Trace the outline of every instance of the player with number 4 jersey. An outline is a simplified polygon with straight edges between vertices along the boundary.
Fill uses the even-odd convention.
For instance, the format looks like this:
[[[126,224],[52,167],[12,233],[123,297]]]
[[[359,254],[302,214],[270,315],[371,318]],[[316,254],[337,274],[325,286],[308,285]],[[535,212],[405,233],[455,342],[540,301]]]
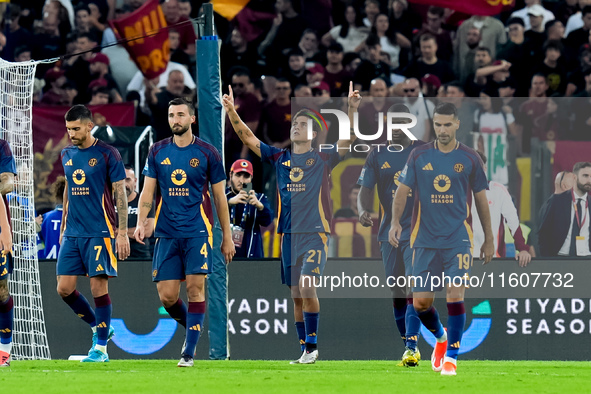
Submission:
[[[230,223],[225,190],[226,179],[220,154],[213,146],[194,136],[191,131],[191,124],[195,122],[195,113],[192,103],[180,97],[169,102],[168,120],[173,136],[158,142],[151,147],[143,173],[145,177],[143,190],[139,202],[139,215],[134,236],[137,241],[143,244],[147,216],[151,209],[155,190],[159,186],[160,196],[155,215],[155,242],[152,271],[152,280],[156,282],[160,300],[170,316],[186,329],[186,342],[181,352],[179,367],[192,367],[196,345],[202,332],[206,306],[204,288],[206,275],[212,270],[212,234],[213,218],[209,186],[211,182],[213,195],[223,233],[222,252],[228,264],[236,252],[231,239]],[[186,280],[189,307],[179,298],[180,283]]]

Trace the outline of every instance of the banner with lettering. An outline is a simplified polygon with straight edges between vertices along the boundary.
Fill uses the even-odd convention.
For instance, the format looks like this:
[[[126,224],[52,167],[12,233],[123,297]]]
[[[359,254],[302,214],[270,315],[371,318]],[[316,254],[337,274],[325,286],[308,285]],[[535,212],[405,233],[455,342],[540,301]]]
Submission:
[[[167,66],[170,56],[170,48],[167,25],[162,9],[157,0],[148,0],[138,9],[132,13],[122,18],[110,22],[111,26],[118,37],[129,41],[123,43],[130,56],[145,77],[149,79],[155,78],[164,72]]]
[[[433,6],[437,6],[452,9],[456,11],[472,15],[484,15],[489,16],[498,14],[514,7],[514,0],[472,0],[468,1],[448,0],[408,0],[412,3],[423,4]]]
[[[32,128],[33,136],[34,164],[33,174],[35,187],[35,202],[37,210],[53,209],[53,203],[50,193],[50,187],[58,175],[63,175],[63,168],[59,160],[62,149],[71,144],[66,131],[64,116],[70,107],[64,106],[34,106]],[[95,123],[114,126],[135,126],[135,107],[133,102],[124,103],[89,106],[94,118]]]

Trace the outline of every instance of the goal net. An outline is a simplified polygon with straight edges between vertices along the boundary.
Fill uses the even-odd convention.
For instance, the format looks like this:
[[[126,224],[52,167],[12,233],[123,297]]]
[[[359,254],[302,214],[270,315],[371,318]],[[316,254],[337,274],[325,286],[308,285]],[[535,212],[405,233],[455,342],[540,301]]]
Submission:
[[[11,216],[13,235],[13,247],[14,269],[8,280],[11,294],[14,300],[14,321],[12,357],[17,360],[28,359],[50,359],[42,302],[38,260],[37,255],[34,198],[33,171],[32,109],[34,76],[38,62],[11,63],[0,59],[0,138],[9,142],[17,168],[13,192],[7,195]]]

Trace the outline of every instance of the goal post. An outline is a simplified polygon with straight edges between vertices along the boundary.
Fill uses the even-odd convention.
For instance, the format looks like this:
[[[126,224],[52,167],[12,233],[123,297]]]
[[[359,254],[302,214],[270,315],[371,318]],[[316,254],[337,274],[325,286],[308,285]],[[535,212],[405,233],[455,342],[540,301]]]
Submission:
[[[37,235],[35,223],[34,189],[33,180],[33,158],[32,115],[33,87],[36,67],[39,62],[34,61],[13,63],[0,59],[0,137],[8,142],[16,162],[17,174],[15,179],[13,192],[7,195],[11,217],[13,237],[13,271],[8,280],[10,292],[14,301],[14,320],[12,358],[16,360],[37,359],[50,359],[43,308],[37,254]]]

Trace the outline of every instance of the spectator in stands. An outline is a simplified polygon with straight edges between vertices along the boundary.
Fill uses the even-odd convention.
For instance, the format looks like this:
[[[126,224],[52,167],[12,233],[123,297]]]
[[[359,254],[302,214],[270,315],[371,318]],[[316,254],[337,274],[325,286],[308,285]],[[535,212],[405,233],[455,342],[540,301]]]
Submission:
[[[162,8],[168,27],[174,27],[180,34],[180,48],[190,56],[195,57],[195,49],[196,35],[190,20],[186,17],[181,15],[179,9],[178,0],[167,0],[162,4]]]
[[[156,80],[151,82],[155,84],[158,89],[164,88],[167,86],[169,75],[174,70],[180,71],[183,75],[185,87],[191,90],[196,89],[196,85],[192,77],[187,68],[180,64],[170,61],[167,65],[166,69]],[[145,79],[142,73],[138,70],[133,77],[127,86],[127,92],[136,91],[140,94],[140,106],[144,112],[150,113],[147,105],[145,92],[146,90]]]
[[[60,36],[63,37],[67,36],[72,30],[72,26],[74,25],[74,10],[71,2],[62,1],[56,0],[50,0],[45,3],[43,9],[43,15],[52,16],[57,18],[58,30]]]
[[[445,12],[444,8],[434,6],[430,6],[428,10],[425,23],[422,28],[415,36],[414,45],[420,51],[416,51],[415,55],[424,56],[420,49],[422,40],[421,39],[424,34],[428,34],[436,39],[436,57],[447,62],[451,61],[454,49],[450,34],[450,33],[442,28],[445,17]]]
[[[15,52],[19,47],[32,44],[31,43],[32,34],[26,29],[21,27],[20,23],[21,15],[21,7],[13,2],[10,6],[9,13],[5,15],[5,28],[4,33],[6,37],[6,43],[2,49],[1,56],[5,61],[23,61],[21,60],[16,60]]]
[[[130,253],[129,257],[137,259],[150,260],[152,256],[150,252],[150,238],[153,234],[155,223],[154,205],[153,204],[144,224],[145,228],[145,236],[143,245],[137,242],[133,236],[139,215],[138,202],[139,204],[139,196],[137,192],[137,179],[133,167],[126,165],[125,170],[126,175],[125,182],[125,186],[128,204],[128,234],[130,241]]]
[[[24,45],[19,47],[18,46],[15,50],[14,55],[14,61],[17,62],[23,62],[32,60],[31,55],[31,50],[28,46]]]
[[[319,49],[319,40],[316,30],[308,28],[303,32],[299,42],[298,47],[302,52],[305,59],[307,61],[318,59]]]
[[[591,29],[591,5],[584,7],[582,13],[583,26],[571,32],[567,37],[567,44],[573,53],[577,53],[580,49],[583,44],[589,44],[589,37]]]
[[[327,64],[326,66],[323,80],[328,84],[331,96],[339,97],[346,92],[346,84],[343,82],[351,79],[351,75],[344,69],[343,62],[344,55],[343,51],[343,47],[340,43],[336,42],[328,46],[327,55]]]
[[[56,204],[53,210],[37,217],[37,222],[40,226],[40,236],[45,247],[39,251],[38,255],[39,259],[56,259],[59,253],[60,245],[59,241],[63,209],[63,197],[66,179],[62,176],[58,176],[51,187],[51,194]]]
[[[382,51],[387,53],[390,58],[390,62],[389,62],[391,70],[396,70],[399,66],[399,58],[401,50],[401,46],[410,47],[410,42],[402,34],[398,33],[394,30],[394,26],[390,26],[389,19],[386,14],[381,13],[376,16],[374,24],[371,29],[371,34],[376,36],[379,38]]]
[[[421,90],[424,97],[437,97],[437,96],[442,85],[441,82],[437,76],[429,74],[426,74],[421,80],[422,87]]]
[[[547,37],[547,40],[552,41],[561,41],[564,46],[565,40],[564,33],[565,35],[565,29],[563,24],[559,19],[555,19],[551,21],[545,23],[545,29]]]
[[[528,30],[531,28],[531,23],[528,18],[532,11],[538,14],[542,17],[542,25],[551,20],[555,19],[554,15],[551,11],[547,10],[541,5],[543,1],[539,0],[525,0],[525,7],[512,13],[511,18],[515,17],[519,17],[525,21],[525,29]]]
[[[276,18],[273,20],[273,24],[267,35],[263,41],[259,46],[258,50],[260,55],[266,58],[267,64],[270,70],[275,70],[279,68],[278,60],[280,61],[281,54],[285,54],[289,48],[296,48],[303,32],[307,24],[304,18],[295,11],[293,3],[293,0],[275,0],[275,8],[278,13]]]
[[[64,97],[64,93],[62,89],[62,85],[67,81],[64,71],[55,67],[48,70],[45,75],[45,79],[46,85],[50,87],[43,95],[41,101],[42,104],[51,105],[64,105],[65,101]]]
[[[388,64],[380,60],[380,53],[382,49],[378,36],[370,35],[365,42],[368,54],[368,58],[360,63],[355,71],[353,80],[355,85],[355,90],[368,91],[371,81],[377,78],[383,79],[389,87],[391,85],[390,74],[390,68]]]
[[[567,171],[561,171],[556,175],[554,184],[555,188],[554,194],[560,194],[564,192],[572,189],[576,181],[576,177],[573,172]]]
[[[291,50],[288,54],[287,58],[288,62],[288,66],[286,70],[281,72],[281,76],[289,81],[291,86],[295,87],[299,85],[307,85],[305,63],[306,65],[304,54],[299,48],[296,48]]]
[[[254,173],[252,164],[246,160],[238,160],[230,167],[229,185],[226,189],[226,195],[230,212],[230,222],[232,226],[233,240],[236,247],[236,255],[233,257],[248,258],[262,258],[264,257],[261,227],[269,226],[273,221],[274,217],[273,211],[271,210],[268,198],[262,193],[257,193],[253,190],[247,191],[243,189],[252,182]]]
[[[505,60],[512,64],[510,71],[517,82],[517,96],[527,96],[530,82],[531,62],[541,61],[541,48],[535,48],[529,40],[525,38],[524,20],[520,18],[510,18],[507,23],[509,41],[500,48],[497,57],[498,59]]]
[[[43,16],[41,32],[34,35],[32,39],[32,43],[33,59],[48,59],[60,56],[65,52],[65,47],[59,32],[58,27],[59,22],[56,15],[48,14]],[[43,75],[51,66],[46,66],[40,65],[37,69],[37,76]]]
[[[465,83],[468,77],[472,73],[474,73],[476,68],[474,59],[481,40],[480,30],[474,26],[465,29],[466,38],[462,43],[458,43],[454,51],[454,60],[455,72],[458,77],[460,82]],[[461,58],[459,53],[463,53],[464,54]],[[459,39],[455,41],[459,42]]]
[[[76,60],[70,65],[66,65],[64,68],[67,78],[75,83],[79,94],[75,101],[78,103],[85,103],[91,100],[87,90],[88,84],[91,79],[90,66],[89,60],[95,55],[90,51],[98,45],[98,38],[92,33],[82,33],[77,36],[76,43],[78,52],[85,52],[80,55],[76,56]]]
[[[379,127],[380,122],[384,120],[379,118],[379,113],[386,113],[389,105],[386,100],[388,93],[388,89],[386,83],[383,79],[377,78],[371,81],[368,94],[369,99],[364,101],[364,103],[358,108],[358,124],[360,132],[367,135],[375,134]],[[384,132],[380,137],[372,142],[378,144],[386,142],[386,133]],[[352,143],[353,146],[352,150],[358,144],[366,142],[359,139]],[[366,157],[366,153],[354,153],[354,157]]]
[[[578,0],[578,11],[574,14],[570,16],[565,26],[565,36],[567,36],[573,31],[582,27],[583,27],[584,23],[583,24],[582,10],[586,5],[591,5],[591,0]]]
[[[61,87],[63,92],[63,96],[64,100],[63,105],[68,106],[72,106],[76,97],[77,97],[78,93],[78,92],[75,85],[72,81],[66,81]]]
[[[290,146],[291,112],[291,103],[290,98],[292,90],[289,81],[283,78],[278,78],[275,87],[275,99],[264,107],[261,116],[261,129],[264,142],[281,149]]]
[[[474,130],[474,114],[477,109],[477,107],[473,100],[466,99],[466,96],[462,84],[458,81],[452,81],[446,85],[445,98],[443,101],[452,103],[457,109],[461,127],[456,131],[456,139],[460,142],[472,148],[474,147],[472,133]]]
[[[475,84],[483,88],[487,86],[492,86],[494,89],[498,89],[498,85],[507,79],[510,75],[509,69],[513,66],[508,62],[504,60],[497,60],[490,65],[482,67],[477,70],[475,74]]]
[[[298,98],[313,97],[312,90],[310,86],[304,85],[298,85],[294,90],[294,97]]]
[[[358,218],[358,211],[357,200],[361,186],[357,184],[353,184],[348,195],[348,205],[344,206],[337,210],[334,214],[334,218]]]
[[[408,78],[414,77],[418,79],[422,78],[425,74],[429,74],[436,75],[442,83],[446,83],[456,79],[449,63],[439,59],[436,55],[438,48],[435,38],[427,32],[420,37],[420,47],[421,57],[411,62],[403,73]]]
[[[306,79],[307,83],[311,88],[316,86],[323,81],[325,72],[325,68],[319,63],[313,63],[307,62],[306,67]]]
[[[544,13],[545,9],[539,4],[536,4],[528,8],[528,16],[530,24],[530,28],[525,31],[524,36],[530,40],[535,49],[543,48],[542,47],[546,39],[544,20]]]
[[[380,12],[381,5],[379,0],[365,0],[365,7],[364,9],[366,17],[363,20],[364,25],[369,28],[375,23],[375,19]]]
[[[585,86],[584,72],[589,69],[591,69],[591,45],[583,45],[579,53],[578,60],[579,60],[578,67],[574,68],[571,66],[567,75],[567,86],[565,96],[571,96],[584,90]]]
[[[168,81],[165,89],[158,91],[153,81],[145,81],[146,89],[146,98],[152,114],[152,122],[155,132],[155,142],[170,136],[170,126],[168,122],[168,103],[172,100],[183,96],[184,86],[184,77],[183,73],[177,70],[172,70],[168,76]]]
[[[566,0],[558,3],[555,7],[553,13],[556,19],[561,22],[563,26],[565,26],[570,17],[578,12],[578,0]]]
[[[170,60],[183,65],[188,69],[191,67],[191,58],[186,52],[181,49],[180,44],[180,35],[179,31],[174,28],[169,28],[168,31],[169,36],[170,54]]]
[[[563,61],[562,55],[564,49],[560,41],[553,41],[549,40],[544,44],[543,51],[544,49],[545,57],[543,63],[534,69],[534,73],[539,73],[545,76],[548,82],[548,95],[558,95],[563,96],[565,92],[567,79],[566,74],[566,67]]]
[[[104,105],[109,103],[109,99],[110,89],[106,86],[98,86],[90,87],[91,92],[91,99],[88,104],[89,106],[96,105]],[[100,83],[100,80],[93,81]]]
[[[576,179],[573,189],[559,194],[553,194],[540,212],[540,224],[538,230],[538,238],[540,251],[542,256],[591,256],[591,245],[589,211],[589,207],[591,187],[591,162],[579,162],[574,165],[573,169]]]
[[[248,70],[244,68],[237,68],[233,75],[231,84],[234,96],[236,110],[240,117],[252,131],[258,130],[259,123],[262,108],[260,103],[254,95],[249,90],[252,84]],[[228,117],[226,120],[225,133],[225,168],[229,168],[237,159],[246,159],[250,150],[243,144],[235,133]]]
[[[405,36],[409,41],[412,40],[413,34],[413,30],[421,28],[422,22],[420,16],[409,9],[407,0],[390,0],[388,9],[390,17],[390,24],[395,27],[396,31]]]
[[[364,42],[368,35],[369,30],[363,23],[362,18],[353,5],[350,4],[346,6],[345,13],[345,20],[343,24],[332,28],[331,30],[322,37],[322,44],[328,48],[335,41],[342,46],[344,52],[354,52],[358,46]]]
[[[531,139],[536,122],[538,118],[545,114],[548,109],[548,102],[546,93],[548,86],[545,76],[541,74],[535,74],[531,79],[531,84],[529,96],[530,98],[520,106],[518,116],[523,129],[522,140],[522,149],[525,154],[530,152]]]
[[[86,4],[82,3],[76,6],[75,11],[75,33],[85,33],[90,31],[92,27],[90,19],[90,14],[91,12],[89,7]]]
[[[480,16],[473,16],[461,24],[456,35],[456,40],[454,44],[455,59],[460,62],[467,61],[467,56],[470,51],[470,46],[468,42],[470,40],[473,46],[489,48],[489,52],[492,59],[496,58],[497,48],[503,45],[507,42],[507,38],[504,26],[498,19],[492,17]],[[475,28],[479,30],[480,39],[478,44],[475,44],[475,37],[470,37],[468,34],[469,31]],[[464,66],[462,63],[460,69]]]
[[[243,67],[249,70],[252,78],[255,79],[260,77],[260,70],[257,61],[259,56],[256,50],[256,47],[244,39],[238,27],[235,27],[231,33],[229,43],[222,46],[220,66],[222,71],[222,78],[224,82],[224,86],[231,82],[232,67]]]
[[[415,78],[408,78],[403,83],[403,93],[406,99],[405,100],[411,113],[417,117],[417,124],[411,131],[416,138],[427,142],[431,140],[432,133],[431,132],[432,128],[431,124],[435,106],[431,101],[424,98],[421,89],[419,80]]]
[[[191,0],[179,0],[178,3],[179,8],[179,12],[181,16],[191,20],[194,32],[195,32],[196,36],[198,36],[199,29],[197,21],[191,18],[192,9]]]
[[[120,94],[119,88],[115,80],[111,75],[109,67],[110,61],[108,57],[102,53],[96,53],[89,61],[89,69],[93,80],[100,79],[104,79],[107,83],[107,87],[109,91],[109,96],[110,102],[117,103],[123,101]]]

